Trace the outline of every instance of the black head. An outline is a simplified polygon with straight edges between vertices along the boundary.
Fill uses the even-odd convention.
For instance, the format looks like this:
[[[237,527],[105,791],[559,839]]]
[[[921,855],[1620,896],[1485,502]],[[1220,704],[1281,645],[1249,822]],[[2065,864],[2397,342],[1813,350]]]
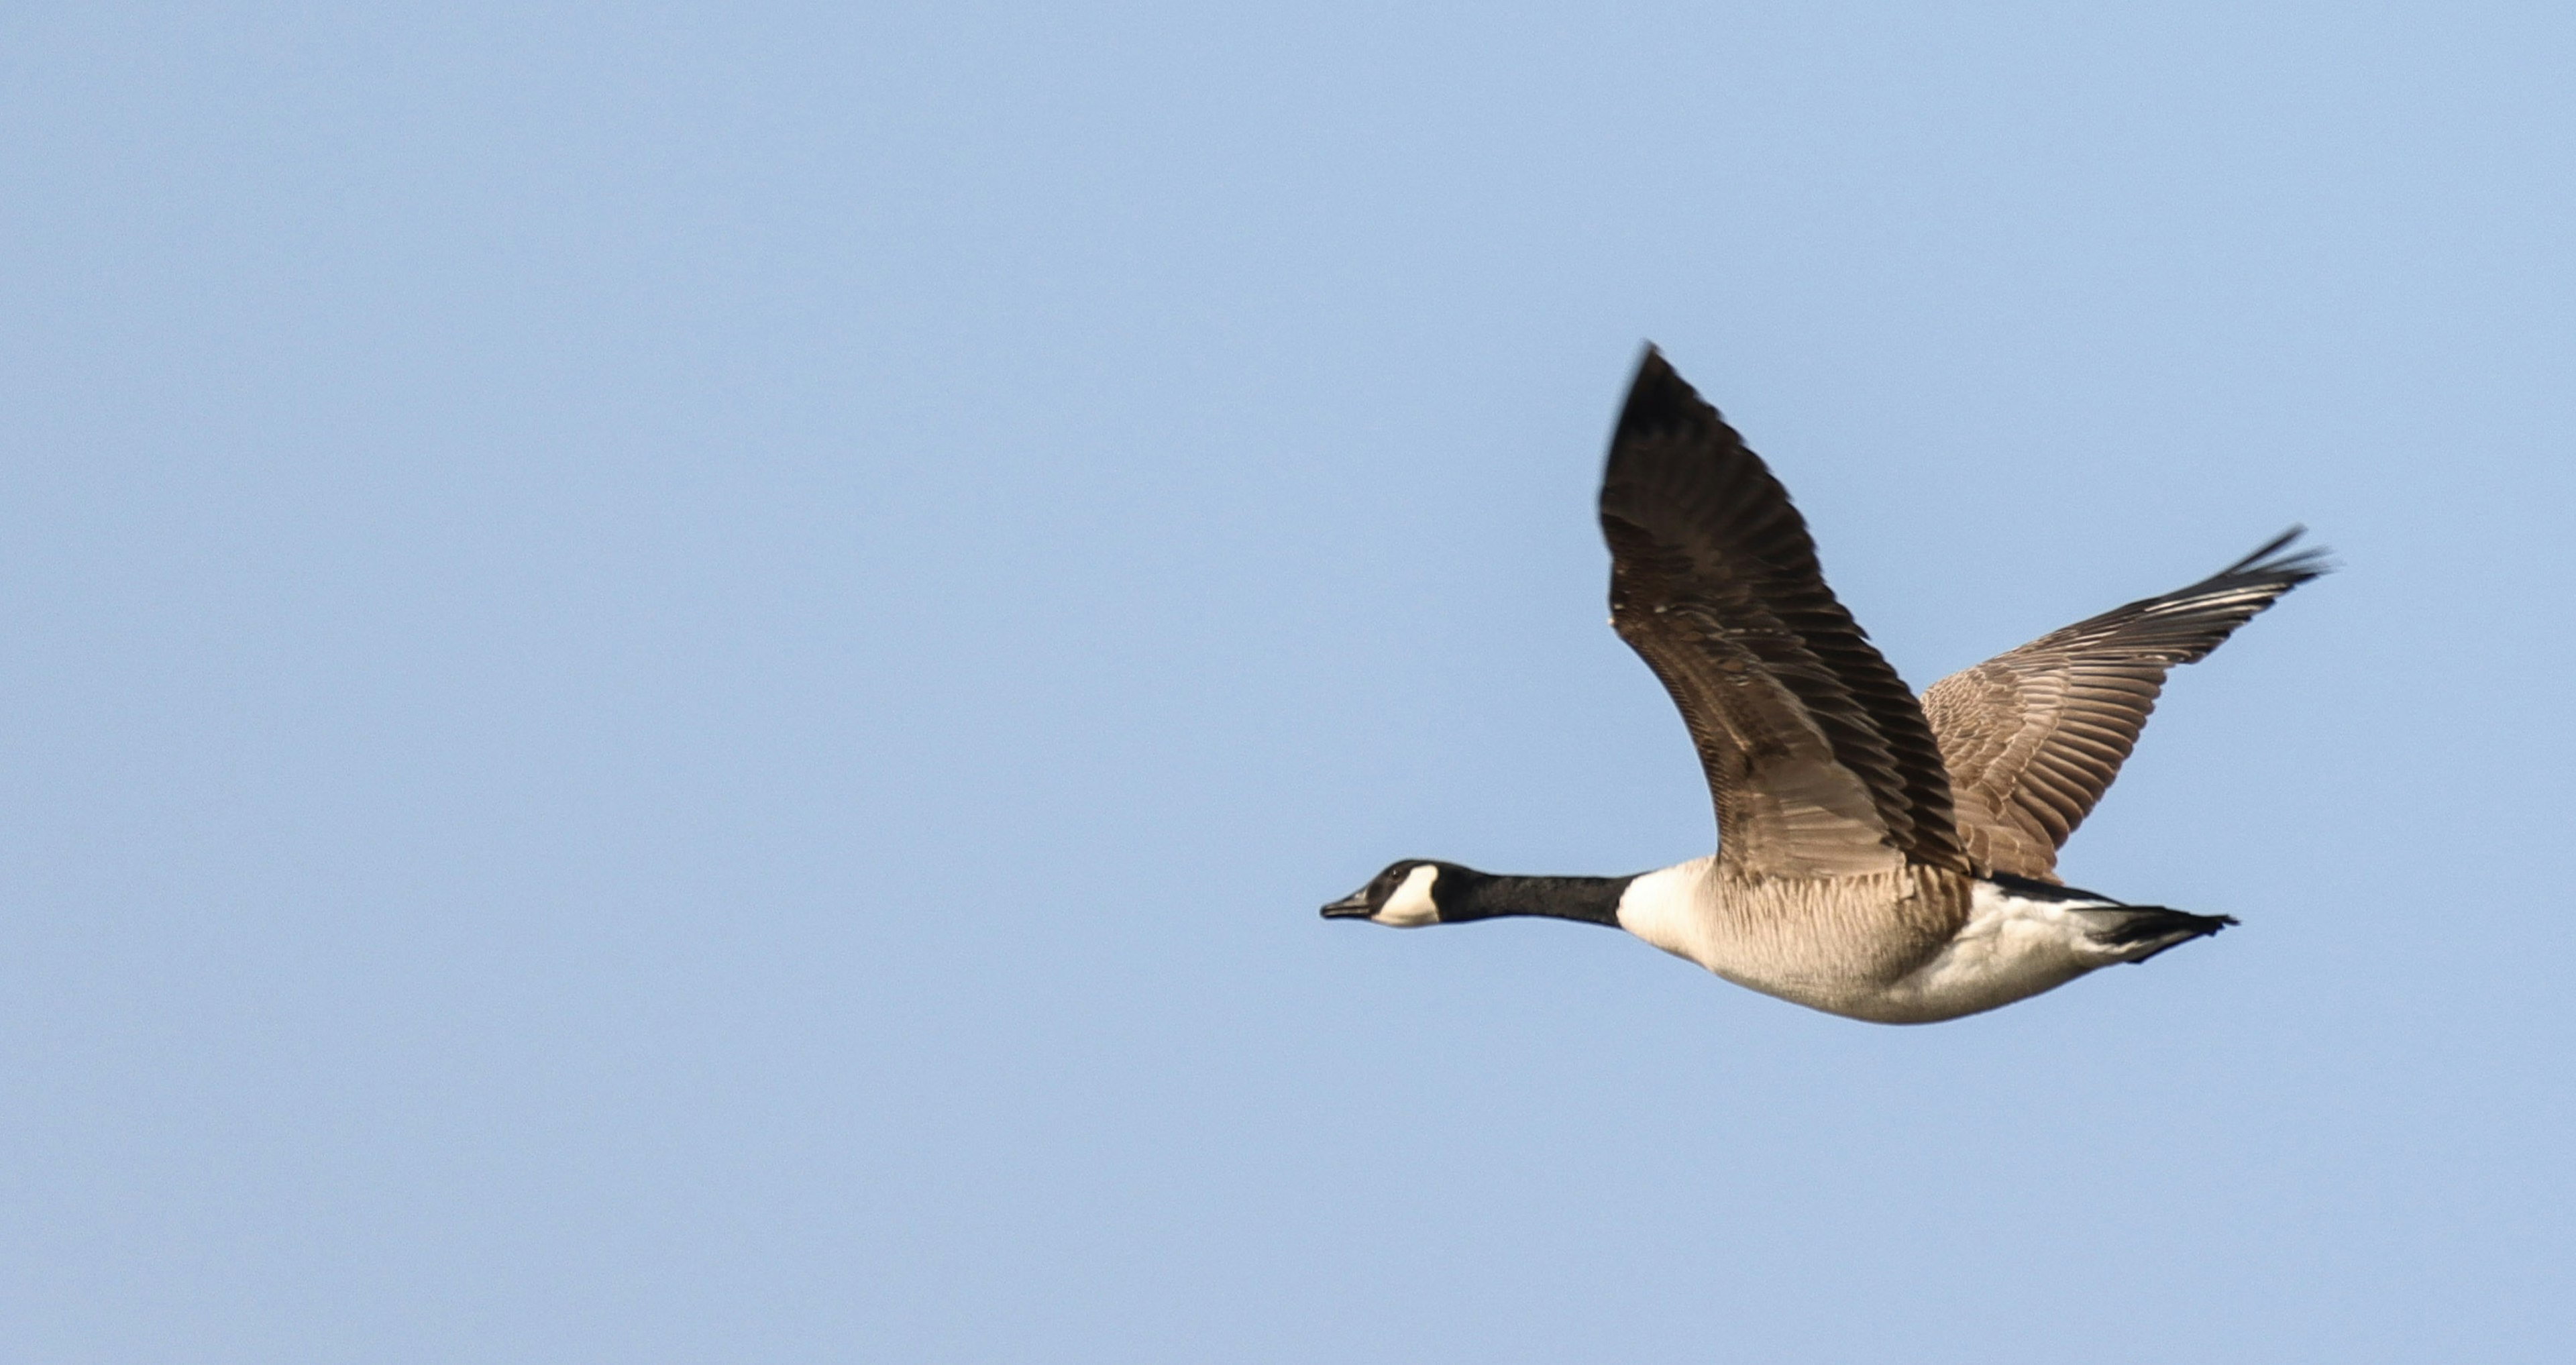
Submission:
[[[1359,918],[1395,927],[1417,927],[1441,922],[1435,889],[1448,865],[1412,858],[1391,864],[1361,889],[1321,908],[1325,918]]]

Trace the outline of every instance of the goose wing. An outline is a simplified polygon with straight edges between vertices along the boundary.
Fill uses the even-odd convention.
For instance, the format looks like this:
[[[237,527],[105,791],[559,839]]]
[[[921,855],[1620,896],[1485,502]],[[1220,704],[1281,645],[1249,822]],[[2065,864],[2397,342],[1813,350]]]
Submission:
[[[1993,870],[2053,880],[2056,852],[2094,807],[2129,755],[2172,666],[2198,661],[2286,592],[2329,569],[2323,549],[2290,549],[2303,530],[2295,527],[2244,558],[2197,584],[2100,614],[1941,680],[1922,699],[1956,792],[1960,833],[1972,860]]]
[[[1966,862],[1952,822],[1948,776],[1921,706],[1825,584],[1808,530],[1779,482],[1729,425],[1650,346],[1639,368],[1612,441],[1599,510],[1612,554],[1611,623],[1661,680],[1680,710],[1697,747],[1717,810],[1721,859],[1746,872],[1813,877],[1894,869],[1908,862],[1964,869]]]

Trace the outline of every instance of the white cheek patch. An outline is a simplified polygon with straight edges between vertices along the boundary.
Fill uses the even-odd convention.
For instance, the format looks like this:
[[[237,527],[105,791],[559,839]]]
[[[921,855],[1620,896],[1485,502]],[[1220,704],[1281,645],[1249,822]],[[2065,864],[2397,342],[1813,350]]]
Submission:
[[[1432,897],[1432,888],[1438,873],[1437,867],[1426,864],[1412,870],[1379,910],[1371,917],[1374,922],[1394,927],[1422,927],[1438,922],[1437,909]]]

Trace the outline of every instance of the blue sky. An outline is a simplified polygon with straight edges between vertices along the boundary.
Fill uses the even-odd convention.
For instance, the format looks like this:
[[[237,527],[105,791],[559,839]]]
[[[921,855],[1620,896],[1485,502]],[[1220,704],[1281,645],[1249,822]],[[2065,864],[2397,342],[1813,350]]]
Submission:
[[[0,1166],[0,1356],[37,1361],[2008,1361],[2555,1360],[2576,1328],[2565,890],[2576,339],[2576,18],[2544,5],[1317,5],[18,6],[0,31]],[[2063,623],[2193,579],[2301,520],[2345,562],[2175,681],[2136,757],[2063,864],[2079,885],[2244,919],[2240,930],[1992,1015],[1927,1029],[1872,1028],[1755,997],[1615,934],[1523,921],[1403,935],[1313,914],[1398,855],[1527,872],[1630,872],[1706,852],[1712,821],[1678,718],[1604,622],[1605,559],[1589,507],[1612,409],[1647,338],[1739,423],[1800,501],[1840,594],[1915,686]]]

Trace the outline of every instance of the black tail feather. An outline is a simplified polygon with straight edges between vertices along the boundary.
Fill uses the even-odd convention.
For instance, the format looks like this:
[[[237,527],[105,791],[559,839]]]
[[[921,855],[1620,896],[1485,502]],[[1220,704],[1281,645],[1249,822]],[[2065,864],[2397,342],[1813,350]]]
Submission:
[[[2229,915],[2202,915],[2159,906],[2122,906],[2119,919],[2102,930],[2095,939],[2104,946],[2122,949],[2150,945],[2144,954],[2126,959],[2130,963],[2142,963],[2180,943],[2211,935],[2240,921]]]

